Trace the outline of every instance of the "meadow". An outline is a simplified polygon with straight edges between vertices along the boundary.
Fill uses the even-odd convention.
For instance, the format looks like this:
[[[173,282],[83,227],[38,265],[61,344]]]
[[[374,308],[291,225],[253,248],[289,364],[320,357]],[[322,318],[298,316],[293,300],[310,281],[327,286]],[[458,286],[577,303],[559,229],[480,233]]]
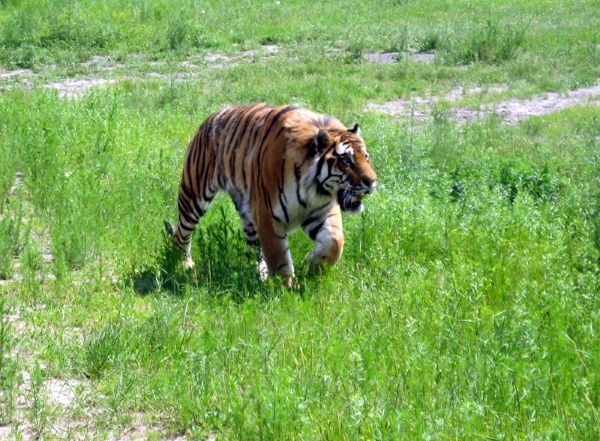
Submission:
[[[85,0],[76,2],[0,0],[0,439],[343,440],[600,440],[600,107],[581,105],[508,124],[493,114],[468,123],[451,119],[452,108],[567,91],[599,83],[600,73],[600,4],[599,0],[547,1],[307,1]],[[289,291],[277,279],[260,284],[254,260],[248,257],[238,216],[229,198],[219,196],[196,230],[192,251],[197,268],[185,274],[164,231],[163,221],[176,219],[176,197],[186,145],[204,117],[224,106],[257,101],[299,105],[336,117],[348,126],[359,122],[379,179],[378,191],[366,199],[363,214],[344,217],[346,243],[341,262],[317,277],[304,261],[313,243],[299,231],[290,240],[300,288]],[[482,91],[459,100],[436,102],[428,119],[391,116],[367,107],[371,103],[433,95],[478,86]],[[433,54],[433,63],[402,60],[388,64],[368,62],[364,55],[388,51]],[[69,98],[49,85],[69,79],[104,81]],[[215,53],[224,61],[217,66],[206,61]]]

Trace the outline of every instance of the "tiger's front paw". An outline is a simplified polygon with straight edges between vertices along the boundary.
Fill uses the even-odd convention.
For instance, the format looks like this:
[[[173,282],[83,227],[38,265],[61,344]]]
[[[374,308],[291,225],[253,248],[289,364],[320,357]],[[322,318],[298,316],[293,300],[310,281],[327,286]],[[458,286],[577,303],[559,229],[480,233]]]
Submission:
[[[261,258],[258,263],[258,270],[260,279],[262,283],[266,282],[269,276],[269,271],[266,263],[264,259]]]
[[[169,221],[165,220],[164,223],[165,228],[167,232],[170,236],[174,236],[176,231],[176,227],[172,225]]]
[[[299,287],[298,281],[294,275],[290,275],[283,277],[283,285],[290,289],[298,289]]]
[[[182,265],[185,270],[191,270],[195,265],[195,264],[191,258],[189,257],[187,257],[183,259]]]

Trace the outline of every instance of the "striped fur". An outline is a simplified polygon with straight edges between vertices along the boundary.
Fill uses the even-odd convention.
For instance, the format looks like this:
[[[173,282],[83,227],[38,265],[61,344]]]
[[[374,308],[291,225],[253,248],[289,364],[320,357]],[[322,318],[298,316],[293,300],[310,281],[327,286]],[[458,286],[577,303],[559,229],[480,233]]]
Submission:
[[[224,109],[211,115],[205,120],[188,146],[178,197],[179,220],[176,227],[166,226],[174,238],[175,246],[184,252],[183,266],[188,269],[194,266],[190,253],[192,232],[219,190],[229,193],[241,217],[244,232],[249,245],[260,244],[261,252],[259,267],[262,278],[279,275],[289,287],[293,282],[294,270],[286,236],[300,226],[316,243],[309,259],[313,265],[335,264],[341,256],[344,241],[341,211],[353,213],[362,211],[362,197],[376,188],[376,177],[357,124],[349,131],[338,120],[292,106],[277,107],[265,104],[252,104]]]

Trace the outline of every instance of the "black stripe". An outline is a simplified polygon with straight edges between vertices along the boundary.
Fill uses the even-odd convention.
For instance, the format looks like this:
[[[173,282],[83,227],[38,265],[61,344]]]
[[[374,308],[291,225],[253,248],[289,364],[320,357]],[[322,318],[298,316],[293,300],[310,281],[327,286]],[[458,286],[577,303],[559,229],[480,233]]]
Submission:
[[[294,172],[297,184],[296,189],[296,196],[299,203],[305,208],[307,207],[306,201],[302,198],[300,194],[301,178],[302,178],[301,173],[301,168],[299,165],[295,165],[294,170]]]
[[[320,219],[321,218],[315,217],[310,217],[308,218],[302,222],[301,226],[304,228],[311,224],[312,223]]]
[[[180,211],[180,218],[183,218],[187,223],[193,225],[195,225],[199,222],[194,218],[192,217],[187,213]],[[180,221],[180,225],[182,225],[182,224]],[[192,231],[190,230],[188,229],[188,231]]]
[[[216,118],[216,114],[214,113],[210,115],[201,128],[202,133],[201,134],[201,144],[205,150],[209,149],[211,138],[211,132],[213,128],[213,124]],[[213,142],[214,144],[214,139]]]
[[[260,112],[269,107],[268,105],[264,105],[258,108],[250,109],[248,113],[246,114],[245,123],[243,128],[239,135],[236,139],[235,147],[236,151],[238,147],[242,140],[243,136],[247,131],[250,124],[253,118]]]
[[[280,192],[279,198],[280,204],[280,206],[283,212],[287,224],[289,224],[289,216],[287,211],[287,207],[282,198],[284,196],[283,192]]]
[[[278,217],[274,212],[270,198],[269,194],[265,185],[261,185],[261,187],[263,195],[263,200],[265,201],[273,219],[277,221],[277,222],[281,222],[281,218]]]
[[[246,164],[245,164],[249,149],[253,146],[255,141],[256,135],[258,133],[260,125],[259,126],[258,121],[254,121],[253,127],[251,127],[250,132],[246,140],[243,151],[241,154],[240,160],[242,161],[242,182],[246,191],[248,191],[250,186],[247,185],[247,181]],[[252,164],[249,165],[252,167]]]
[[[184,204],[182,199],[180,198],[178,201],[178,207],[180,214],[182,214],[189,223],[198,223],[197,219],[200,217],[195,215],[197,214],[191,212]],[[192,219],[192,221],[191,222],[187,219]]]
[[[203,134],[199,131],[190,144],[190,148],[188,156],[186,159],[186,165],[184,175],[182,178],[182,186],[186,187],[186,195],[191,199],[195,199],[195,195],[200,185],[200,181],[204,172],[205,174],[204,166],[205,149],[201,140]],[[204,132],[204,124],[200,130]]]
[[[193,168],[195,165],[197,158],[197,151],[198,149],[196,143],[198,134],[196,134],[192,140],[189,145],[188,150],[185,161],[186,161],[184,171],[182,178],[182,186],[184,183],[191,185],[193,180]]]
[[[261,165],[263,161],[266,150],[264,143],[268,139],[270,132],[275,125],[278,121],[284,114],[297,109],[297,106],[287,106],[279,111],[272,119],[270,124],[268,128],[262,138],[261,145],[263,148],[261,154],[259,158],[258,167],[260,171]]]
[[[238,156],[236,153],[247,131],[249,125],[253,117],[259,112],[263,110],[265,106],[259,107],[257,108],[255,104],[254,106],[249,108],[245,107],[239,108],[239,110],[245,113],[240,118],[228,142],[231,153],[229,164],[231,175],[235,177],[235,163]],[[244,124],[240,132],[238,130],[243,119]]]
[[[316,240],[316,237],[319,232],[322,228],[324,224],[324,221],[323,221],[309,231],[309,236],[312,240]]]
[[[231,146],[231,142],[245,116],[245,112],[248,108],[248,106],[241,106],[239,107],[235,107],[229,108],[227,113],[225,117],[227,119],[226,124],[222,126],[220,136],[219,135],[220,140],[223,145],[220,146],[222,151],[228,150]]]
[[[184,224],[180,222],[179,225],[180,228],[189,232],[192,232],[194,229],[194,227],[188,227],[184,225]]]
[[[230,174],[235,180],[236,172],[235,167],[236,165],[236,161],[241,158],[242,162],[244,157],[239,158],[239,154],[238,150],[241,142],[244,138],[244,136],[247,132],[248,126],[252,118],[259,109],[251,109],[241,117],[239,122],[241,123],[242,119],[244,120],[244,124],[242,128],[238,133],[239,124],[235,127],[235,132],[230,141],[230,146],[231,154],[229,160],[229,166]],[[242,173],[244,173],[244,167],[242,164]]]
[[[282,116],[286,113],[290,112],[289,111],[295,110],[298,108],[295,106],[287,106],[281,110],[274,116],[272,121],[264,136],[263,135],[263,140],[268,138],[268,136],[271,130],[280,118]]]
[[[257,121],[255,122],[249,137],[249,141],[244,149],[244,155],[243,153],[244,160],[248,156],[248,152],[251,148],[255,146],[258,139],[258,135],[263,127],[264,122],[269,118],[271,114],[274,110],[271,111],[262,115],[262,120],[260,123]],[[269,108],[273,109],[270,105]],[[245,166],[244,171],[245,173]],[[245,183],[245,178],[244,181]]]
[[[214,167],[214,163],[212,164],[206,161],[206,153],[203,153],[203,157],[202,161],[203,167],[200,171],[201,172],[198,180],[198,184],[195,190],[197,195],[204,194],[209,186],[210,184],[209,179],[212,180],[213,173],[215,172]]]
[[[181,187],[180,187],[184,194],[188,199],[192,205],[197,214],[201,217],[204,213],[204,211],[199,205],[197,201],[196,195],[184,184],[182,183]]]
[[[285,153],[282,160],[281,174],[279,190],[279,198],[280,206],[282,210],[287,224],[289,224],[289,217],[286,204],[287,202],[287,198],[284,192],[283,186],[285,181]]]
[[[178,196],[178,201],[177,199],[178,207],[180,210],[182,209],[187,212],[191,212],[193,210],[192,209],[185,196],[180,192]]]
[[[195,217],[199,218],[203,216],[204,212],[200,207],[196,206],[195,210],[190,203],[190,202],[180,195],[178,198],[178,206],[180,210],[182,209],[187,212],[193,214]]]
[[[211,203],[214,198],[214,196],[206,194],[206,189],[205,192],[203,195],[203,200],[207,203]],[[211,189],[209,187],[208,191],[212,193]]]
[[[312,210],[308,213],[308,216],[312,216],[313,215],[324,208],[330,205],[333,202],[329,201],[324,204]]]
[[[317,168],[315,177],[316,187],[319,194],[331,196],[331,193],[326,190],[323,185],[329,178],[329,167],[328,170],[328,176],[321,182],[319,180],[323,167],[325,163],[326,159],[325,155],[322,155],[319,159],[317,164]],[[328,163],[329,166],[329,160]]]
[[[281,135],[283,131],[287,129],[285,126],[282,126],[279,130],[275,137],[275,139],[279,138]]]
[[[258,160],[256,169],[257,168],[259,172],[262,170],[262,164],[267,148],[265,144],[266,137],[264,133],[261,140],[259,147],[259,152],[254,152],[254,155],[257,155]],[[272,109],[266,116],[262,125],[261,123],[261,128],[265,127],[263,124],[267,122],[271,117],[271,116],[276,109]],[[274,116],[270,123],[269,130],[274,125],[274,119],[276,123],[276,120]],[[257,139],[260,131],[256,133]],[[269,132],[264,132],[267,133]]]
[[[317,181],[317,190],[320,194],[332,196],[330,192],[326,190],[325,185],[332,177],[338,178],[342,180],[343,175],[337,175],[332,173],[333,165],[335,164],[335,160],[332,158],[327,159],[327,177],[321,181]],[[319,172],[320,175],[320,169]]]

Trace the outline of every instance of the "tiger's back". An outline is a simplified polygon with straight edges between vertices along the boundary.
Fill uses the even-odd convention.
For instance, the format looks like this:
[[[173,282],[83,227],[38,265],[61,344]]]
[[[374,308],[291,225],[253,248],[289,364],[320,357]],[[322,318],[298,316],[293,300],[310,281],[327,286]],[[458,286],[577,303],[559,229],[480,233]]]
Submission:
[[[358,125],[348,131],[338,120],[292,106],[277,107],[265,104],[252,104],[244,106],[231,107],[210,115],[202,125],[188,146],[178,198],[179,218],[177,228],[169,228],[174,235],[175,245],[184,251],[184,268],[193,266],[190,253],[192,231],[209,206],[216,193],[223,190],[230,194],[240,215],[248,244],[261,244],[261,276],[282,275],[287,285],[291,284],[293,267],[287,241],[287,234],[300,226],[317,244],[310,258],[317,265],[327,262],[333,264],[339,259],[343,245],[343,238],[340,208],[355,211],[362,208],[361,197],[375,188],[376,177],[371,167],[364,143],[358,133]]]

